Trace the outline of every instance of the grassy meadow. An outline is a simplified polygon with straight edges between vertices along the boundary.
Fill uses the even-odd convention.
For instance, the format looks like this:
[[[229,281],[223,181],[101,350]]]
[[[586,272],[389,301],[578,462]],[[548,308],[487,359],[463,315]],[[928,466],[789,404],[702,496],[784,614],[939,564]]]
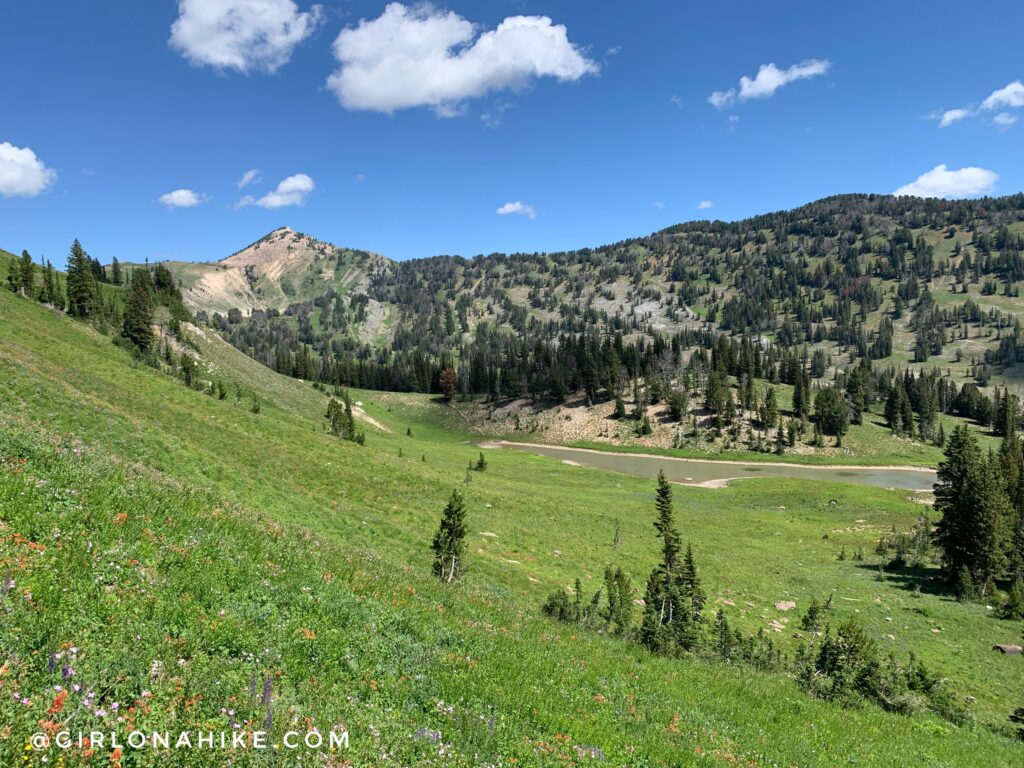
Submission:
[[[275,375],[210,334],[191,334],[206,368],[229,384],[227,400],[208,396],[133,360],[106,336],[0,289],[0,579],[0,765],[42,764],[58,754],[25,752],[28,735],[63,724],[85,729],[186,728],[348,731],[351,748],[339,753],[254,751],[233,755],[235,765],[446,765],[819,766],[1012,766],[1024,763],[1024,746],[1013,738],[1006,715],[1024,702],[1024,660],[991,652],[994,642],[1020,642],[1022,625],[997,619],[984,604],[960,604],[938,591],[935,569],[881,574],[873,547],[891,528],[908,529],[927,508],[892,490],[780,480],[748,480],[720,490],[676,488],[677,521],[684,540],[692,542],[712,611],[722,606],[733,623],[749,633],[779,623],[774,641],[792,654],[800,616],[811,599],[833,597],[832,622],[854,616],[885,651],[922,658],[970,708],[972,722],[960,727],[928,714],[899,716],[866,704],[846,708],[810,698],[789,677],[700,659],[660,659],[628,643],[544,619],[538,608],[550,591],[580,577],[588,594],[598,588],[605,564],[625,567],[639,591],[657,558],[651,481],[586,469],[515,451],[489,451],[487,472],[466,474],[478,437],[452,428],[451,413],[427,396],[352,391],[352,397],[384,430],[365,424],[365,448],[325,434],[326,397],[308,384]],[[465,493],[470,531],[466,577],[447,587],[432,577],[430,542],[451,489]],[[142,751],[125,754],[123,765],[221,765],[224,753]],[[100,750],[60,753],[65,765],[109,765],[115,757]],[[933,453],[890,463],[933,463]],[[837,558],[864,548],[864,561]],[[784,599],[797,604],[790,612],[774,608]]]

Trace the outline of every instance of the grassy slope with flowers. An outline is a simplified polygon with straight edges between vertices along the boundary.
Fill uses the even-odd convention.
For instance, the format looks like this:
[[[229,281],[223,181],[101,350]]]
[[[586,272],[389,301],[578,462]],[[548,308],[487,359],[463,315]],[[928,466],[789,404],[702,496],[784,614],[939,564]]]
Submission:
[[[208,365],[242,391],[242,404],[211,398],[132,361],[105,336],[0,290],[0,572],[6,583],[0,626],[0,765],[41,764],[41,754],[23,752],[27,735],[42,728],[192,728],[349,729],[352,749],[342,755],[290,753],[290,765],[450,764],[535,765],[591,764],[594,746],[614,765],[1017,765],[1024,750],[998,731],[1021,690],[1021,665],[988,652],[991,640],[1014,640],[1021,627],[985,616],[984,606],[959,606],[927,592],[913,593],[834,556],[838,546],[870,546],[880,529],[911,523],[916,510],[897,493],[865,488],[759,481],[720,491],[678,489],[677,506],[683,535],[693,539],[709,595],[732,599],[731,618],[745,628],[761,626],[774,599],[806,600],[834,589],[844,616],[854,610],[876,638],[895,630],[899,653],[911,646],[977,698],[978,725],[958,728],[931,716],[900,717],[869,707],[847,709],[808,698],[787,678],[709,662],[656,659],[636,647],[541,620],[537,607],[549,590],[579,575],[594,589],[605,561],[625,565],[639,585],[655,557],[650,482],[566,466],[518,452],[490,452],[490,469],[463,485],[466,462],[477,455],[465,436],[442,429],[436,406],[424,398],[358,392],[368,412],[393,431],[369,430],[365,449],[323,434],[324,397],[300,383],[278,377],[212,339],[198,341]],[[461,583],[446,588],[430,577],[429,540],[451,487],[464,487],[470,519],[470,571]],[[221,765],[222,752],[129,753],[123,765]],[[109,752],[63,754],[64,764],[110,765]],[[278,754],[244,753],[235,764],[279,765]],[[622,547],[612,551],[613,518],[622,520]],[[258,416],[245,406],[254,392],[264,403]]]

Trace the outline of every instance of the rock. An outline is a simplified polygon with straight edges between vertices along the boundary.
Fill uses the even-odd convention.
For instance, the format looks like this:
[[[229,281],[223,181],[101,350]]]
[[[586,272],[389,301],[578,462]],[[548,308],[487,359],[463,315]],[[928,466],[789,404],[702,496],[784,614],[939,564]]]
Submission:
[[[793,609],[797,606],[795,601],[784,600],[786,601],[782,601],[776,602],[774,607],[778,610],[783,611],[788,611]]]
[[[992,649],[1006,655],[1020,655],[1024,649],[1019,645],[1009,644],[995,644]]]

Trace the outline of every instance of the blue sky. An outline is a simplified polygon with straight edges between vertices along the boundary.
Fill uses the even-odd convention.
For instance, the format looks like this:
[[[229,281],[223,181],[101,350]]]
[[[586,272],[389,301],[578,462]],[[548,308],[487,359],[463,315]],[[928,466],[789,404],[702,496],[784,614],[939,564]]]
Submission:
[[[323,239],[397,258],[576,248],[637,236],[692,218],[737,219],[843,192],[903,192],[960,196],[1015,193],[1024,189],[1024,94],[1024,57],[1012,41],[982,31],[1024,28],[1024,5],[1018,2],[974,2],[968,15],[962,3],[623,3],[516,0],[397,6],[376,2],[265,0],[37,1],[0,4],[6,63],[0,94],[0,247],[44,256],[61,266],[74,236],[100,260],[219,259],[283,224]],[[259,172],[243,189],[236,184],[249,169]]]

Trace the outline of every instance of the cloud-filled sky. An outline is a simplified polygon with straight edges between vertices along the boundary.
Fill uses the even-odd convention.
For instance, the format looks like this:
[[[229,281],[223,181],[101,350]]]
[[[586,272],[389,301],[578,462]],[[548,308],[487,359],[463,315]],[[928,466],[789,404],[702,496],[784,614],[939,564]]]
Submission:
[[[100,14],[95,4],[57,0],[0,5],[6,60],[24,63],[0,79],[0,248],[46,256],[61,266],[75,236],[100,260],[219,259],[283,224],[327,240],[400,258],[575,248],[641,235],[688,219],[736,219],[848,191],[955,197],[1014,193],[1024,189],[1024,61],[1012,46],[993,45],[982,35],[958,36],[955,56],[934,56],[934,45],[959,23],[961,5],[942,0],[923,9],[873,0],[855,6],[802,0],[779,7],[745,3],[691,4],[513,0],[412,4],[342,0],[220,0],[106,1]],[[1022,26],[1024,6],[1003,3],[998,10],[1002,29]]]

